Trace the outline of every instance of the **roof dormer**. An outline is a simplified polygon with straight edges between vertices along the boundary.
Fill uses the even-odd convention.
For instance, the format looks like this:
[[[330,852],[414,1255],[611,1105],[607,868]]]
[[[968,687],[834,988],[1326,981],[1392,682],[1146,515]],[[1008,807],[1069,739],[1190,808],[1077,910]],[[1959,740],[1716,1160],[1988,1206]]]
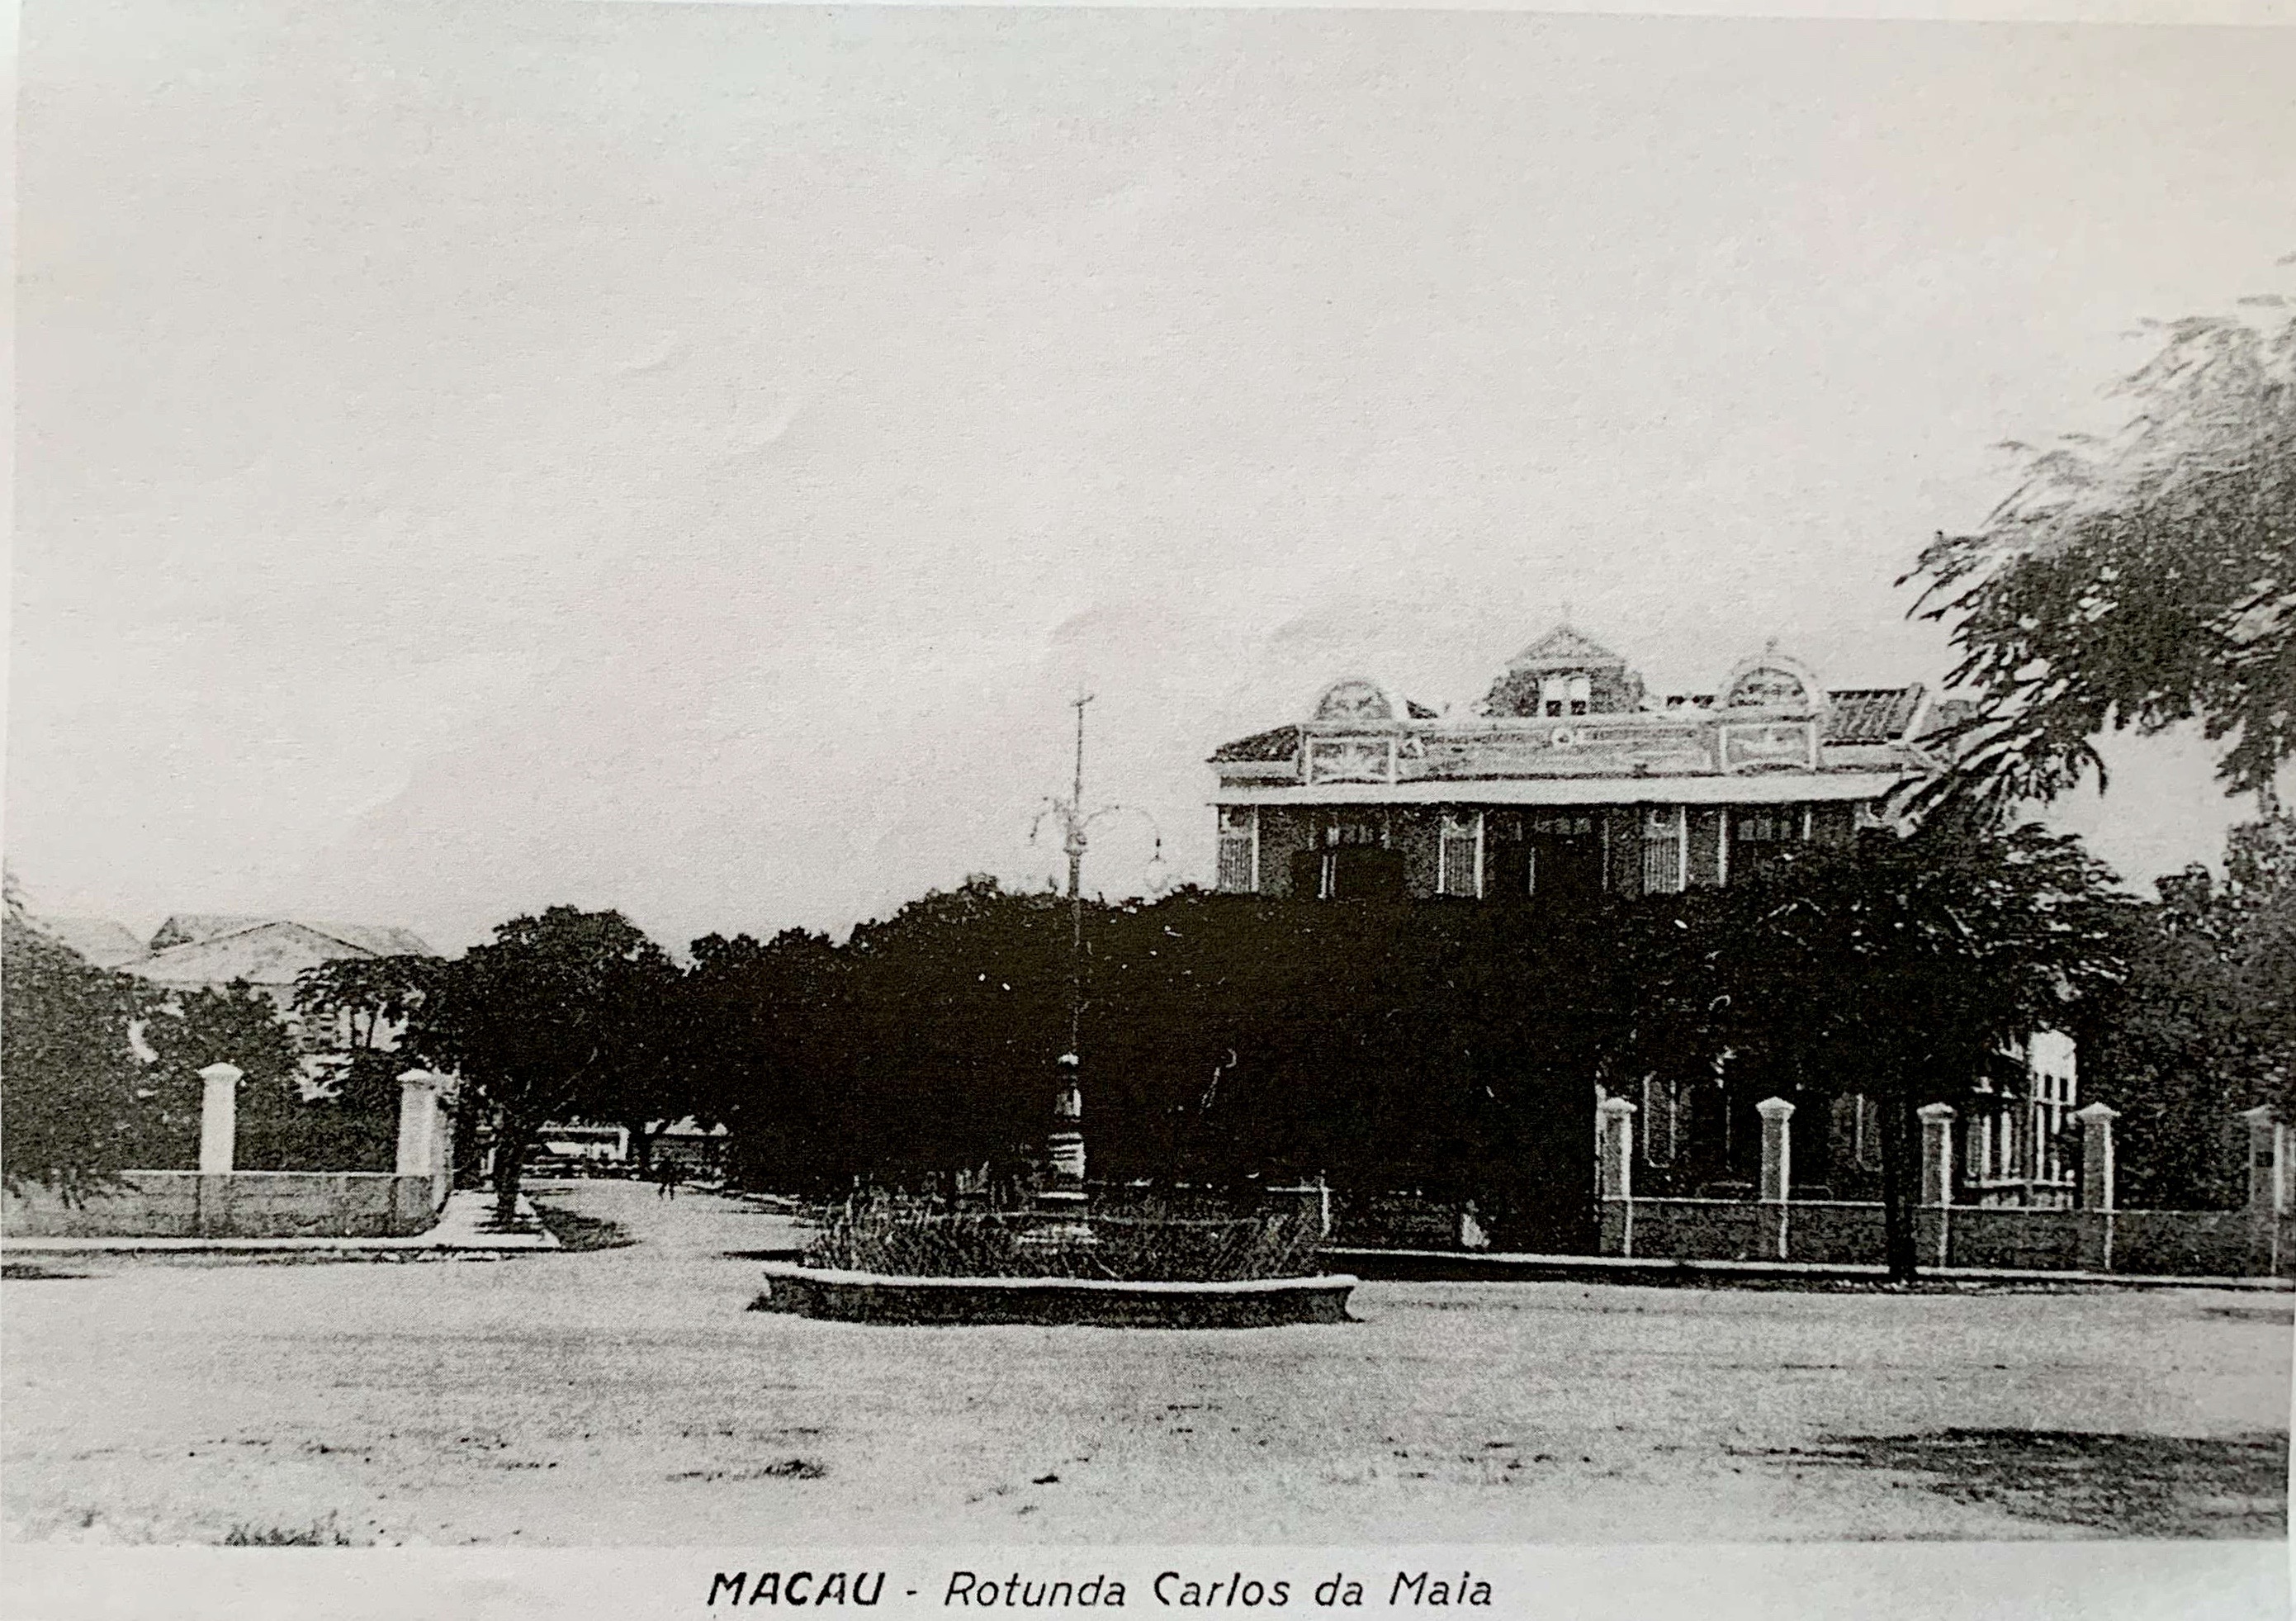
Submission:
[[[1562,718],[1628,712],[1641,704],[1642,681],[1629,671],[1623,658],[1565,622],[1562,623],[1516,654],[1484,700],[1483,712],[1495,717]]]
[[[1738,662],[1724,684],[1718,707],[1726,710],[1754,709],[1808,715],[1822,713],[1826,706],[1826,691],[1813,670],[1800,661],[1780,652],[1774,639],[1759,654]]]

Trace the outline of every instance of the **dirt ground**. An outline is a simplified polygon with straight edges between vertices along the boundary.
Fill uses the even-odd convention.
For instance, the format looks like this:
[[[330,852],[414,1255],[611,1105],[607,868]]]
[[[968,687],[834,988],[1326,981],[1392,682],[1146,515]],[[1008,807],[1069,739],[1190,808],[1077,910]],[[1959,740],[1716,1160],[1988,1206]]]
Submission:
[[[496,1261],[275,1264],[120,1258],[53,1260],[0,1284],[4,1532],[8,1540],[701,1545],[961,1542],[1365,1543],[2284,1535],[2292,1314],[2288,1296],[2204,1291],[1919,1295],[1716,1291],[1570,1285],[1365,1284],[1347,1325],[1239,1331],[865,1328],[749,1311],[758,1268],[726,1254],[786,1241],[785,1222],[730,1200],[597,1181],[537,1191],[542,1198],[629,1230],[631,1246]]]

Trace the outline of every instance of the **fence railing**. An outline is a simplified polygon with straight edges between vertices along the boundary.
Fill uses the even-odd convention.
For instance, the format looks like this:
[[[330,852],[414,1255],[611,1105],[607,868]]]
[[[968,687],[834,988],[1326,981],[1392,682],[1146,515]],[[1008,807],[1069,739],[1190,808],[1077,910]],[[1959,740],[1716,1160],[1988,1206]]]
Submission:
[[[1935,1103],[1921,1109],[1922,1147],[1915,1219],[1917,1260],[1927,1266],[2216,1277],[2296,1275],[2296,1210],[2292,1210],[2292,1131],[2263,1107],[2247,1111],[2249,1202],[2234,1211],[2124,1210],[2115,1207],[2114,1111],[2099,1103],[2076,1112],[2083,1140],[2078,1208],[1955,1204],[1951,1107]],[[1792,1197],[1791,1102],[1773,1098],[1758,1106],[1763,1123],[1761,1173],[1751,1199],[1645,1198],[1633,1193],[1633,1103],[1611,1097],[1597,1106],[1602,1254],[1613,1256],[1695,1260],[1755,1260],[1840,1264],[1880,1263],[1885,1257],[1886,1212],[1881,1203],[1798,1199]]]

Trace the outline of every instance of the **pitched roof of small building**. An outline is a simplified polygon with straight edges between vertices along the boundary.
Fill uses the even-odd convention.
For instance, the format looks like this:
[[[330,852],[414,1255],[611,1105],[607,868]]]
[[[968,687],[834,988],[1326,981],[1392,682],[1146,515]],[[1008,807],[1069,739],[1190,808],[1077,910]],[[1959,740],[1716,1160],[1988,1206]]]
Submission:
[[[430,956],[435,954],[422,939],[409,930],[397,926],[338,924],[321,921],[307,926],[316,930],[359,947],[377,956]]]
[[[38,917],[28,919],[35,928],[100,967],[113,967],[144,954],[144,944],[124,926],[110,918],[69,917]]]
[[[169,917],[152,935],[148,950],[154,953],[187,944],[211,941],[256,929],[290,924],[329,936],[366,955],[433,955],[429,945],[411,931],[395,926],[312,922],[256,915],[179,914]]]
[[[167,918],[151,938],[149,948],[152,952],[246,929],[275,920],[258,916],[209,914],[176,914]]]
[[[154,937],[154,950],[118,966],[124,971],[159,983],[187,988],[244,981],[254,986],[290,986],[305,969],[347,958],[434,954],[420,937],[403,928],[302,923],[286,918],[225,918],[201,916],[171,918]],[[226,925],[204,932],[200,925]]]

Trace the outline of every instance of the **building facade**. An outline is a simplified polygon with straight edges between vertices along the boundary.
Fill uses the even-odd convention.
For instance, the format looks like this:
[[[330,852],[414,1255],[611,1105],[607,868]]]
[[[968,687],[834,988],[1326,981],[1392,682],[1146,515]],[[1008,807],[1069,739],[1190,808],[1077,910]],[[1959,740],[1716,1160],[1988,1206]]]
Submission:
[[[1453,718],[1365,676],[1327,685],[1304,717],[1223,745],[1213,753],[1219,892],[1303,901],[1414,900],[1520,908],[1529,926],[1547,910],[1742,880],[1799,845],[1846,844],[1886,817],[1892,790],[1943,765],[1939,736],[1960,714],[1920,686],[1833,688],[1774,643],[1734,665],[1710,692],[1654,695],[1620,655],[1566,623],[1522,650],[1464,718]],[[1971,1204],[2069,1204],[2078,1165],[2068,1122],[2078,1099],[2072,1042],[2048,1031],[2033,1033],[1973,1083],[1979,1104],[1962,1115],[1957,1197]],[[1762,1132],[1753,1098],[1718,1084],[1686,1084],[1652,1075],[1629,1092],[1636,1109],[1636,1157],[1647,1187],[1688,1196],[1751,1197]],[[1880,1178],[1880,1114],[1871,1098],[1800,1098],[1796,1172],[1813,1197],[1872,1197]]]
[[[1620,656],[1564,625],[1517,654],[1469,717],[1455,720],[1364,677],[1327,686],[1305,718],[1226,745],[1214,753],[1220,891],[1314,900],[1448,897],[1542,908],[1731,881],[1799,843],[1848,843],[1898,784],[1939,764],[1924,739],[1948,720],[1923,687],[1827,689],[1806,666],[1772,647],[1739,663],[1714,692],[1652,697]]]

